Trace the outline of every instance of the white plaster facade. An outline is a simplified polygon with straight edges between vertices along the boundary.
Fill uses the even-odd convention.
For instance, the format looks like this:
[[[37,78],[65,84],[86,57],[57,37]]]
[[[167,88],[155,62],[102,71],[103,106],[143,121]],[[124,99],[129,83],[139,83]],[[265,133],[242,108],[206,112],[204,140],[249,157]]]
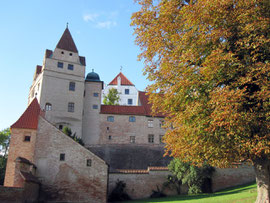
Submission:
[[[102,93],[102,104],[104,104],[103,102],[104,96],[108,94],[110,89],[114,88],[115,90],[116,88],[119,93],[119,97],[120,97],[118,104],[119,102],[119,105],[125,105],[134,106],[138,105],[138,91],[134,85],[125,85],[121,84],[121,76],[118,75],[116,78],[117,78],[117,83],[116,85],[108,84],[104,89]]]

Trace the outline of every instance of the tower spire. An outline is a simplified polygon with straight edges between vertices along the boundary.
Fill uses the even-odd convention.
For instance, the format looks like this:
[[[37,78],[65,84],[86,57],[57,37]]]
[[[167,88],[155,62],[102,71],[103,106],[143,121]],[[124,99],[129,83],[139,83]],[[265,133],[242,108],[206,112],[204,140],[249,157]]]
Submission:
[[[67,22],[67,26],[63,34],[56,47],[56,48],[63,49],[68,51],[72,51],[73,52],[78,53],[77,47],[76,46],[74,42],[70,32],[68,28],[68,24]]]
[[[67,30],[68,28],[69,23],[67,21],[66,26]]]

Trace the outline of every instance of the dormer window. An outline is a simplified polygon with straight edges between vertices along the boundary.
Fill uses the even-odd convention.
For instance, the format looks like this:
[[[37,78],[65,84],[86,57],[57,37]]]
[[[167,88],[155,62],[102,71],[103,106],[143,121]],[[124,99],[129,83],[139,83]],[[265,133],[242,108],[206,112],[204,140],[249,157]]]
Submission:
[[[73,64],[68,64],[68,70],[73,70],[74,68]]]
[[[57,67],[59,68],[63,68],[64,64],[62,62],[58,62]]]

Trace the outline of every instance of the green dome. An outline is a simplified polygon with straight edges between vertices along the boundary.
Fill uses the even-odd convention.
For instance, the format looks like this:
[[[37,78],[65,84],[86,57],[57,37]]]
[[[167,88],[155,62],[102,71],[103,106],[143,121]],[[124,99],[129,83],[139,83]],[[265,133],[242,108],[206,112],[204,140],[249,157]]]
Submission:
[[[86,78],[85,81],[94,82],[100,82],[100,78],[98,74],[93,71],[89,73],[88,73]]]

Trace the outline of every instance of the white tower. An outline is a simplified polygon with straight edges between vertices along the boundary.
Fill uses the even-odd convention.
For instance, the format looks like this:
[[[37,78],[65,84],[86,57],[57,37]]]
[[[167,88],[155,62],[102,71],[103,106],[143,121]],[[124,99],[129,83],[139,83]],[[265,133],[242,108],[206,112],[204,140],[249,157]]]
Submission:
[[[83,102],[85,67],[85,57],[79,56],[78,51],[67,26],[54,51],[46,50],[45,56],[43,62],[43,66],[37,66],[33,83],[30,89],[28,103],[30,103],[35,96],[38,100],[42,109],[46,110],[46,118],[60,129],[66,126],[70,127],[73,133],[76,133],[76,136],[81,137],[82,135],[82,124]]]
[[[95,145],[93,144],[98,144],[99,140],[100,130],[100,118],[101,98],[101,94],[103,87],[103,83],[100,79],[98,74],[93,71],[87,75],[87,76],[85,80],[84,106],[83,123],[83,140],[86,146]]]

